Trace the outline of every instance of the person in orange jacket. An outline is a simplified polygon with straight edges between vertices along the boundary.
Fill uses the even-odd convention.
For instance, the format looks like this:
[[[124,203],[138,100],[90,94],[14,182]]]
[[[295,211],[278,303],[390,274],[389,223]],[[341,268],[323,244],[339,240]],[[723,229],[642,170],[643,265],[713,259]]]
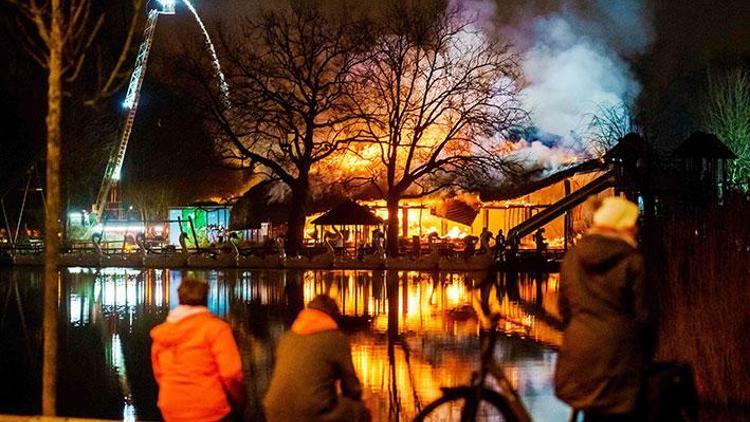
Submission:
[[[187,278],[178,286],[179,306],[170,312],[165,323],[160,324],[151,331],[152,344],[151,355],[153,372],[159,387],[158,405],[166,421],[220,421],[229,419],[233,408],[241,412],[244,406],[246,396],[240,355],[229,325],[209,312],[207,307],[208,285],[203,281]]]

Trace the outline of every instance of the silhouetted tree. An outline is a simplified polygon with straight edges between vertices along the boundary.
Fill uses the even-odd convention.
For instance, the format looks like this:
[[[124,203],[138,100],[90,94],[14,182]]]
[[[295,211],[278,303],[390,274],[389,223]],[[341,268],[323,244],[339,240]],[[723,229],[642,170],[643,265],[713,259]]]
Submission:
[[[289,254],[296,255],[301,249],[306,212],[311,198],[311,176],[320,162],[334,156],[358,136],[355,114],[350,111],[351,91],[355,88],[351,70],[361,64],[368,34],[365,22],[346,13],[330,13],[322,9],[318,1],[292,1],[286,6],[265,10],[243,22],[244,31],[240,37],[230,38],[223,33],[222,38],[228,60],[227,76],[230,87],[230,98],[225,98],[212,79],[198,72],[192,72],[204,95],[199,102],[209,116],[208,123],[224,156],[236,165],[250,166],[268,178],[277,180],[287,187],[291,198],[289,212],[286,247]],[[195,70],[202,68],[195,58],[187,58],[188,68]]]
[[[21,18],[17,20],[22,46],[31,58],[47,71],[46,160],[46,197],[47,211],[45,219],[44,353],[44,359],[42,375],[42,411],[44,415],[54,415],[56,411],[57,340],[58,256],[61,227],[59,218],[61,214],[60,187],[60,175],[62,132],[62,103],[65,83],[71,83],[77,79],[84,65],[88,50],[104,22],[104,16],[94,11],[92,0],[4,0],[17,8]]]
[[[583,137],[588,146],[588,152],[595,158],[601,157],[613,147],[626,135],[634,131],[635,127],[630,109],[623,103],[616,105],[610,105],[602,104],[598,105],[596,113],[590,116],[586,132]]]
[[[501,146],[509,130],[525,118],[517,99],[519,72],[518,59],[503,42],[487,38],[463,16],[460,9],[445,8],[443,1],[432,1],[427,6],[406,2],[389,2],[379,19],[380,27],[373,51],[366,64],[357,68],[358,78],[369,93],[357,101],[368,139],[356,145],[357,154],[370,163],[368,179],[386,202],[388,210],[387,248],[390,255],[398,252],[399,221],[398,216],[399,203],[402,199],[420,197],[457,184],[465,172],[492,172],[500,175],[513,167],[511,161],[503,158]]]

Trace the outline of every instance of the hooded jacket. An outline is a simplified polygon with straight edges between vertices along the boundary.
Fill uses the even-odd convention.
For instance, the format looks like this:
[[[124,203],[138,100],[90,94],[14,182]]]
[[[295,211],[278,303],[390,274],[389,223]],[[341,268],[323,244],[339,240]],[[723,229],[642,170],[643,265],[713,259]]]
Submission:
[[[345,335],[339,331],[336,322],[325,313],[314,309],[307,308],[300,312],[290,331],[283,335],[278,345],[275,367],[269,388],[264,399],[267,420],[271,422],[290,421],[333,420],[339,419],[337,405],[340,400],[337,393],[336,384],[340,380],[342,394],[346,399],[360,400],[362,392],[361,386],[353,366],[350,345]]]
[[[153,373],[159,386],[158,405],[166,421],[219,421],[231,412],[231,404],[240,407],[244,404],[244,387],[240,356],[229,325],[208,312],[208,308],[181,305],[170,312],[166,322],[155,327],[151,332],[153,342],[151,352]]]
[[[629,413],[635,410],[649,353],[651,340],[649,307],[644,289],[644,276],[643,259],[637,248],[620,237],[602,234],[587,234],[566,257],[562,265],[558,306],[564,325],[563,343],[559,352],[555,375],[555,390],[558,397],[576,409],[607,414]]]

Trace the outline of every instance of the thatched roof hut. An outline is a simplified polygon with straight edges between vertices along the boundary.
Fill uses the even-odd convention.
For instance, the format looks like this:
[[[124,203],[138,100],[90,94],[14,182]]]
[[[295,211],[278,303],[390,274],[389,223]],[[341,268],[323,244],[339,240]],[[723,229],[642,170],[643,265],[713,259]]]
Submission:
[[[358,204],[351,200],[347,200],[333,208],[313,221],[312,224],[317,225],[340,226],[370,226],[383,224],[383,220],[372,212],[368,207]]]

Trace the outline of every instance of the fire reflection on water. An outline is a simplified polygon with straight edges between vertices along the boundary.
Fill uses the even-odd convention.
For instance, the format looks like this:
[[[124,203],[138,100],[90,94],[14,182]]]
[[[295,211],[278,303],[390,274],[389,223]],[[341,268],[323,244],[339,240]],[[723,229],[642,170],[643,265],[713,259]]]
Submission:
[[[155,403],[143,403],[150,378],[150,366],[132,363],[148,361],[148,332],[152,326],[164,320],[169,309],[177,305],[177,287],[184,276],[196,276],[210,283],[209,308],[232,324],[245,363],[249,385],[251,414],[260,412],[260,401],[271,375],[275,345],[298,311],[317,294],[327,294],[337,301],[344,316],[344,327],[350,335],[354,364],[364,386],[366,402],[373,412],[374,420],[401,420],[414,416],[416,410],[441,395],[440,387],[465,384],[478,364],[480,326],[475,307],[479,284],[490,282],[498,286],[493,298],[507,321],[500,327],[511,336],[502,339],[496,351],[512,384],[518,388],[537,420],[547,420],[549,415],[565,415],[565,408],[552,398],[551,381],[555,355],[552,346],[559,343],[561,334],[545,321],[556,316],[557,277],[553,275],[534,277],[523,275],[514,277],[471,273],[433,273],[369,271],[202,271],[110,269],[96,270],[78,268],[63,273],[63,288],[61,292],[61,316],[70,326],[98,328],[102,341],[75,353],[101,354],[106,365],[116,372],[123,405],[119,410],[119,418],[125,412],[132,419],[133,407],[139,419],[154,419]],[[81,415],[86,416],[86,402],[92,398],[81,397]],[[29,276],[18,272],[27,270],[15,270],[9,275],[16,278]],[[4,291],[8,276],[0,279],[0,291]],[[95,350],[100,343],[107,350]],[[0,408],[0,412],[13,410]]]

